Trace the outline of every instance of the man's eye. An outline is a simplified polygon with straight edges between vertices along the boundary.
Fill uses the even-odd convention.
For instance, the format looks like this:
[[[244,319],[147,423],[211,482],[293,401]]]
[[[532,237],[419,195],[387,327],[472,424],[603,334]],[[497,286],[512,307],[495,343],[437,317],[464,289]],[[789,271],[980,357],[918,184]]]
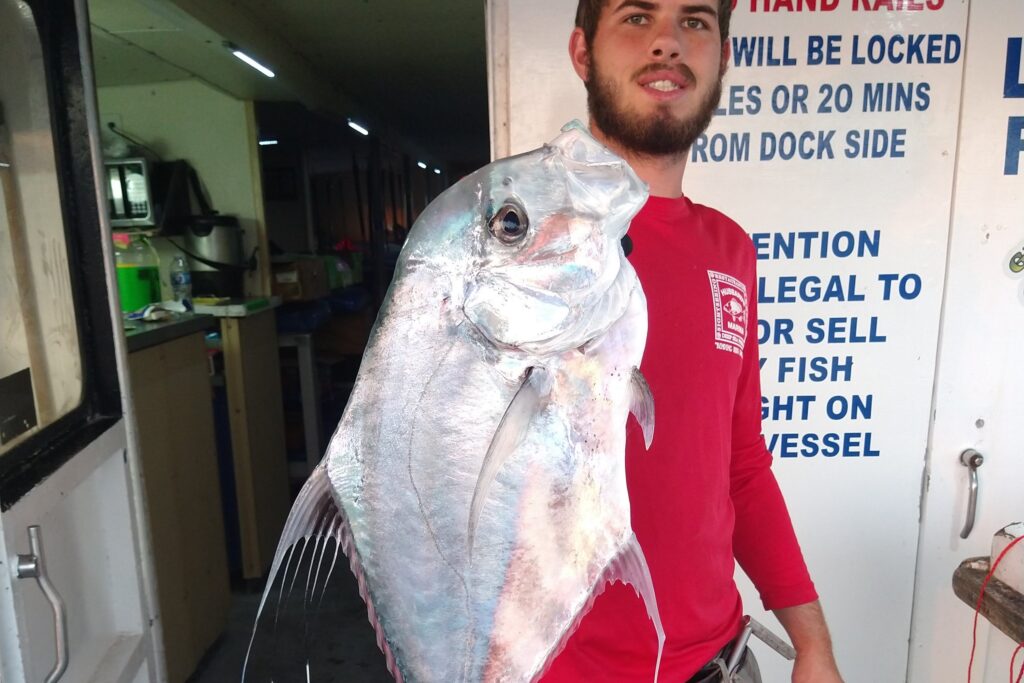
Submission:
[[[641,25],[646,23],[646,16],[641,14],[637,14],[635,15],[630,15],[625,19],[625,23],[636,25]]]
[[[707,24],[703,20],[695,18],[689,18],[684,20],[684,26],[690,29],[699,30],[707,28]]]

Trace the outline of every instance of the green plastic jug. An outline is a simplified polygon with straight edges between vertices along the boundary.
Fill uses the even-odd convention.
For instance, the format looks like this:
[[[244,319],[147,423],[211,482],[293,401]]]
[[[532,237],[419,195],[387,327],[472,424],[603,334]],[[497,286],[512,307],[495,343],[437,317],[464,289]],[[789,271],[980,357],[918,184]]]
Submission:
[[[135,237],[118,233],[115,237],[115,250],[117,281],[122,312],[132,312],[161,299],[159,268],[159,258],[155,250],[145,237]]]

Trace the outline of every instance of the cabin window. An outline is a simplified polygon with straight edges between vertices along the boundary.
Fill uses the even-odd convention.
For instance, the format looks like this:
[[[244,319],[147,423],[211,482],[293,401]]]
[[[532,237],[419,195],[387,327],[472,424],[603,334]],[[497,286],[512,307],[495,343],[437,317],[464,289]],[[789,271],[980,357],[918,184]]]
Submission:
[[[116,330],[110,302],[109,228],[104,238],[97,182],[99,141],[88,44],[80,41],[88,31],[67,0],[0,0],[0,159],[0,511],[8,509],[37,484],[114,425],[121,417],[120,385],[115,355]]]
[[[23,2],[0,0],[0,105],[0,455],[80,405],[82,390],[82,367],[58,179],[42,47],[32,12]]]

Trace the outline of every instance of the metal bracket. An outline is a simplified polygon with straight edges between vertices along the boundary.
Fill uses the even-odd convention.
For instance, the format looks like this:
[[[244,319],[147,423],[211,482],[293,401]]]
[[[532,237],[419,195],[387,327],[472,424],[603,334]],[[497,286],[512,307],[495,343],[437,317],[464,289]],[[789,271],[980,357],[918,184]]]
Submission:
[[[17,559],[17,578],[22,579],[36,579],[42,591],[50,603],[54,614],[56,654],[54,667],[46,677],[43,683],[57,683],[66,671],[69,663],[68,650],[68,637],[65,604],[47,575],[42,547],[41,528],[36,524],[28,527],[30,554],[18,554]]]
[[[749,616],[743,616],[743,628],[739,636],[735,640],[726,661],[720,657],[714,661],[721,673],[723,681],[734,681],[751,637],[755,636],[786,659],[791,660],[795,659],[796,654],[794,649],[781,638],[776,635],[766,627]]]

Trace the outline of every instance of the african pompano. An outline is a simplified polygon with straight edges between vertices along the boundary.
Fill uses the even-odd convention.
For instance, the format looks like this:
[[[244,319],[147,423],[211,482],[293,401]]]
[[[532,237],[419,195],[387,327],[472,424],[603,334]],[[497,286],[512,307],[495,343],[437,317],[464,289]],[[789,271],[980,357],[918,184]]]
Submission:
[[[647,333],[646,304],[641,286],[619,245],[631,219],[647,199],[647,189],[625,162],[598,143],[580,124],[569,124],[557,138],[538,150],[495,162],[460,180],[428,206],[411,230],[365,353],[351,397],[326,453],[294,504],[273,563],[267,591],[299,540],[307,539],[329,575],[339,546],[349,558],[390,671],[400,683],[530,682],[540,678],[605,585],[618,579],[632,584],[644,599],[661,643],[664,637],[646,561],[631,529],[624,460],[626,422],[632,409],[649,444],[653,434],[653,401],[638,370]],[[328,538],[337,541],[333,556],[324,557]]]

